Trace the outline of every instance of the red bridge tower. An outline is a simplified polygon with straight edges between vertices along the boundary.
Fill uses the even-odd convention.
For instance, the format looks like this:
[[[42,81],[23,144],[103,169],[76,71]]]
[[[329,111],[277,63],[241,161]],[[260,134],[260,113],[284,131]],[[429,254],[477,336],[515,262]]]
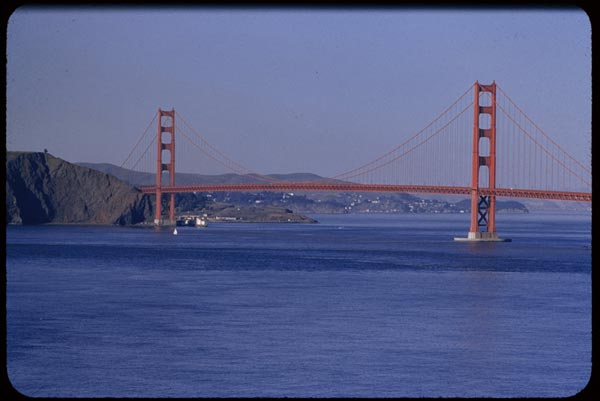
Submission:
[[[175,110],[166,111],[159,108],[158,111],[157,165],[156,184],[156,200],[155,217],[154,221],[155,225],[175,225],[174,207],[175,203],[175,194],[170,192],[169,215],[169,219],[162,219],[161,207],[162,195],[162,175],[164,171],[168,171],[169,175],[169,185],[174,187],[175,181]]]
[[[474,113],[472,157],[471,206],[471,216],[470,227],[467,238],[455,238],[456,240],[477,241],[509,241],[509,239],[502,239],[497,236],[495,224],[496,202],[494,195],[482,195],[481,189],[496,189],[496,86],[495,81],[488,85],[483,85],[476,81],[474,85]],[[491,101],[481,101],[491,97]]]

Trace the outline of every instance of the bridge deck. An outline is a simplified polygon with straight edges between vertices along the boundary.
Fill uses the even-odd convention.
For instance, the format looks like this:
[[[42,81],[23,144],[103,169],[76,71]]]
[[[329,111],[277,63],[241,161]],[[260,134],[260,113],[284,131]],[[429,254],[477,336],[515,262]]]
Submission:
[[[192,185],[180,186],[162,186],[159,190],[163,193],[216,192],[248,192],[273,191],[277,192],[286,191],[307,191],[316,192],[320,191],[333,192],[383,192],[406,193],[424,193],[458,195],[471,195],[471,187],[436,186],[402,185],[370,184],[297,182],[275,183],[221,184]],[[584,192],[569,192],[538,190],[528,190],[508,188],[499,188],[491,189],[479,188],[480,195],[519,198],[558,200],[591,202],[593,194]],[[156,186],[143,186],[138,188],[144,193],[156,193]]]

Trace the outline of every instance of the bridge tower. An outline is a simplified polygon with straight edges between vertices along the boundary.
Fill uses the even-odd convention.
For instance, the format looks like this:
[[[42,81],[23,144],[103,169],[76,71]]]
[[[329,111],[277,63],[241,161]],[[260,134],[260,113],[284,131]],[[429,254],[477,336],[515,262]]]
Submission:
[[[509,241],[509,239],[502,239],[497,236],[495,224],[496,202],[494,195],[482,195],[481,189],[496,189],[496,86],[495,81],[488,85],[483,85],[476,81],[474,85],[474,113],[472,153],[471,209],[470,227],[467,238],[455,238],[456,240],[477,241]],[[490,101],[481,101],[489,97]]]
[[[173,186],[175,183],[175,113],[174,109],[170,111],[163,110],[158,108],[157,155],[156,192],[156,200],[155,217],[154,221],[155,225],[175,225],[174,207],[175,201],[175,193],[170,193],[169,214],[168,219],[162,219],[161,205],[162,197],[162,175],[165,170],[169,173],[169,185]]]

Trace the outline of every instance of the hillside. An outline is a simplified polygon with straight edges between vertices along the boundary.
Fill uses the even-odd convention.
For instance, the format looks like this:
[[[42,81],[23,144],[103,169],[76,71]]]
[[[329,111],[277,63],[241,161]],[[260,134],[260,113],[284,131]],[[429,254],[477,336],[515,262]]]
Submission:
[[[108,174],[85,167],[72,164],[46,153],[30,152],[7,152],[6,167],[6,224],[42,224],[46,223],[65,224],[135,224],[152,217],[153,209],[149,198],[134,187]]]
[[[252,175],[242,175],[231,173],[226,174],[208,175],[176,172],[175,177],[175,185],[205,184],[229,184],[252,183],[264,183],[264,180],[259,179]],[[131,185],[136,186],[154,185],[156,181],[155,174],[131,170],[107,163],[92,163],[78,162],[77,165],[93,169],[107,173]],[[323,178],[317,175],[309,173],[294,173],[290,174],[272,174],[267,176],[278,179],[292,181],[311,181],[318,180]]]
[[[100,171],[81,165],[72,164],[46,153],[24,152],[7,152],[6,171],[6,224],[112,224],[127,225],[153,222],[155,197],[143,194],[132,185],[117,178],[112,174],[134,176],[141,173],[131,172],[109,164],[93,165],[107,171]],[[313,219],[297,214],[286,208],[251,205],[238,206],[222,202],[206,202],[207,198],[202,195],[190,194],[176,194],[175,211],[177,215],[192,212],[206,215],[210,221],[255,222],[272,222],[315,223]],[[238,182],[249,178],[232,174],[227,176],[207,176],[208,179]],[[168,210],[168,198],[163,196],[161,209]],[[141,174],[137,179],[145,179]]]

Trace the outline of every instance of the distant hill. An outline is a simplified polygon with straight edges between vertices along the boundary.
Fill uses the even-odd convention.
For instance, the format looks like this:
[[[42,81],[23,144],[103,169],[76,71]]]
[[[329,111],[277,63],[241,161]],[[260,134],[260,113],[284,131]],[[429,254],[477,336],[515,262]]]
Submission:
[[[72,164],[46,153],[34,152],[7,152],[6,169],[6,224],[42,224],[46,223],[65,224],[135,224],[152,217],[153,209],[149,197],[141,193],[138,189],[108,174],[92,169]]]
[[[175,184],[180,185],[203,184],[230,184],[253,183],[264,183],[265,181],[253,175],[241,175],[232,173],[215,175],[207,175],[188,173],[175,173]],[[77,165],[97,170],[114,176],[134,186],[139,186],[154,185],[156,181],[155,174],[131,170],[106,163],[92,163],[78,162]],[[267,176],[278,179],[298,182],[320,180],[324,178],[315,174],[309,173],[294,173],[290,174],[272,174]]]
[[[523,212],[527,214],[528,210],[525,205],[517,201],[511,200],[496,200],[496,210],[499,212]],[[460,210],[464,210],[469,213],[471,209],[471,199],[465,199],[455,203],[455,206]]]
[[[591,203],[585,202],[562,201],[556,200],[528,199],[519,199],[528,209],[537,211],[558,212],[591,212],[592,207]]]

